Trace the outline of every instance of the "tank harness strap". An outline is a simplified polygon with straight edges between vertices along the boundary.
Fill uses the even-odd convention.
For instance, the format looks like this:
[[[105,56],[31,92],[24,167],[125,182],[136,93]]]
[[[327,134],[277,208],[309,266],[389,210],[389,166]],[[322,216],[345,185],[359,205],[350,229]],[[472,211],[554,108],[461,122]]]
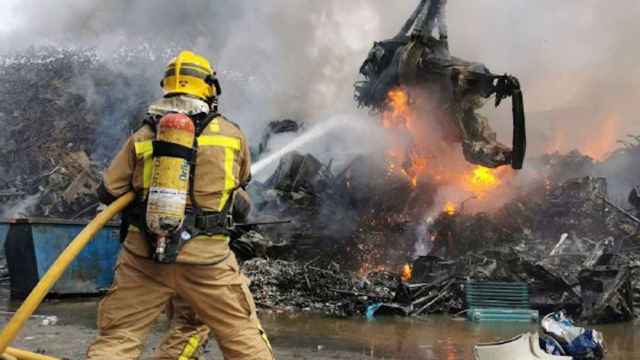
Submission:
[[[142,121],[143,125],[147,125],[150,126],[153,132],[156,133],[157,129],[157,124],[161,116],[157,115],[147,114]]]
[[[153,157],[166,156],[170,157],[174,157],[184,159],[190,162],[193,159],[194,153],[193,149],[188,147],[173,143],[165,141],[157,140],[152,141]]]
[[[189,182],[188,189],[189,196],[191,201],[191,205],[195,214],[199,214],[203,213],[202,208],[199,206],[195,197],[194,188],[197,158],[198,146],[198,138],[207,127],[212,120],[220,115],[216,112],[210,112],[205,118],[200,121],[194,121],[196,126],[196,132],[194,138],[194,142],[192,148],[192,158],[190,161]]]

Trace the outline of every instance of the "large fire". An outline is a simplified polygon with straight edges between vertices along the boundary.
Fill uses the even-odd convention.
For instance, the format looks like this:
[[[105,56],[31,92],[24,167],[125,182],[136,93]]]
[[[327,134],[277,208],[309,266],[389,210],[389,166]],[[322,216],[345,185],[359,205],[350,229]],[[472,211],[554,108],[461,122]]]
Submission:
[[[418,147],[415,146],[407,150],[403,148],[391,148],[386,152],[389,173],[394,173],[398,172],[407,177],[413,187],[417,186],[419,178],[426,173],[427,165],[427,157],[422,154],[418,151]],[[388,110],[382,114],[382,127],[389,129],[397,129],[407,131],[413,133],[416,131],[413,126],[415,122],[415,114],[411,111],[409,98],[409,94],[403,88],[396,88],[389,91],[387,95]]]
[[[483,198],[487,194],[499,186],[502,182],[498,176],[499,169],[492,169],[480,166],[476,166],[471,172],[464,177],[464,186],[466,190],[472,193],[479,198]]]
[[[409,96],[407,92],[401,88],[396,88],[389,91],[387,95],[388,109],[382,115],[382,127],[390,129],[410,130],[412,121],[414,116],[409,107]],[[408,152],[403,148],[393,147],[386,152],[387,167],[389,174],[402,174],[408,178],[413,187],[417,187],[418,178],[426,167],[426,161],[415,153],[414,148]]]
[[[424,125],[429,119],[418,119],[418,115],[412,107],[412,103],[408,92],[402,88],[395,88],[388,92],[387,97],[388,108],[382,115],[381,122],[383,127],[391,130],[390,134],[397,135],[398,143],[390,146],[386,153],[386,158],[388,174],[406,177],[413,188],[418,188],[421,179],[428,179],[431,183],[454,187],[459,195],[481,200],[488,198],[490,194],[500,187],[503,182],[501,178],[507,175],[508,169],[504,168],[494,169],[471,165],[456,155],[452,155],[451,146],[436,133],[432,134],[428,131],[429,127]],[[457,211],[452,202],[447,202],[444,212],[452,214]],[[408,135],[411,139],[410,143],[400,141]]]

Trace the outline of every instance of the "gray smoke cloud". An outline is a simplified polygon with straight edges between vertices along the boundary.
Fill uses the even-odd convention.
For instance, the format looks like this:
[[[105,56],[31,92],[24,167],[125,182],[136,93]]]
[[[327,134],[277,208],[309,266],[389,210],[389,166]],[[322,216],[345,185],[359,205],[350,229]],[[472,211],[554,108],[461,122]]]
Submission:
[[[265,123],[275,118],[290,117],[311,121],[324,119],[336,113],[353,113],[366,118],[366,111],[356,109],[352,100],[352,86],[359,66],[373,42],[394,35],[415,6],[416,1],[389,2],[384,0],[322,1],[275,0],[267,1],[237,0],[144,1],[51,0],[5,0],[0,6],[6,20],[0,27],[0,51],[7,53],[35,45],[83,46],[95,48],[105,56],[124,56],[131,49],[149,53],[158,63],[158,68],[135,69],[159,76],[164,62],[178,49],[191,48],[211,58],[218,68],[225,92],[222,101],[223,111],[242,125],[253,139],[257,139]],[[485,63],[495,73],[509,72],[518,76],[523,84],[529,121],[531,148],[537,151],[558,149],[565,151],[575,147],[586,149],[589,142],[600,141],[603,153],[615,139],[640,131],[634,107],[640,84],[640,66],[636,60],[639,49],[634,44],[639,31],[640,3],[634,0],[619,0],[615,4],[594,0],[574,1],[478,0],[474,1],[450,0],[448,6],[449,37],[453,55]],[[508,105],[496,111],[488,103],[486,112],[503,140],[508,142],[511,128]],[[148,85],[158,92],[155,80]]]

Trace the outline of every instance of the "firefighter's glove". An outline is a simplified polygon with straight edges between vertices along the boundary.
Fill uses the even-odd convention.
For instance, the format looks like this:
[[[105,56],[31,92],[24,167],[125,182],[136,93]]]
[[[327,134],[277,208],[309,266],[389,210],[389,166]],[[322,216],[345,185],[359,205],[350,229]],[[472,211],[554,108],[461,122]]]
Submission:
[[[234,192],[232,202],[232,215],[235,223],[246,223],[248,218],[251,211],[252,205],[251,201],[250,196],[244,189],[240,188]]]

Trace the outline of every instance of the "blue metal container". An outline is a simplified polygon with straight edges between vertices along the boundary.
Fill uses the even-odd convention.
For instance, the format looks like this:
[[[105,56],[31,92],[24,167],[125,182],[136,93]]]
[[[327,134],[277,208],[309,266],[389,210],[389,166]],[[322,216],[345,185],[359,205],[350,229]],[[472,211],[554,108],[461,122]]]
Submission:
[[[0,254],[0,258],[5,256],[4,255],[4,246],[7,235],[10,225],[8,221],[0,219],[0,248],[2,253]]]
[[[0,223],[0,232],[3,227],[8,227],[4,246],[9,270],[12,297],[21,298],[26,297],[35,285],[61,253],[80,231],[86,226],[87,222],[78,222],[59,219],[36,219],[32,218],[7,221]],[[62,295],[85,295],[98,293],[108,288],[113,280],[113,272],[120,245],[118,224],[110,223],[97,233],[93,239],[70,265],[51,290],[49,294]]]

